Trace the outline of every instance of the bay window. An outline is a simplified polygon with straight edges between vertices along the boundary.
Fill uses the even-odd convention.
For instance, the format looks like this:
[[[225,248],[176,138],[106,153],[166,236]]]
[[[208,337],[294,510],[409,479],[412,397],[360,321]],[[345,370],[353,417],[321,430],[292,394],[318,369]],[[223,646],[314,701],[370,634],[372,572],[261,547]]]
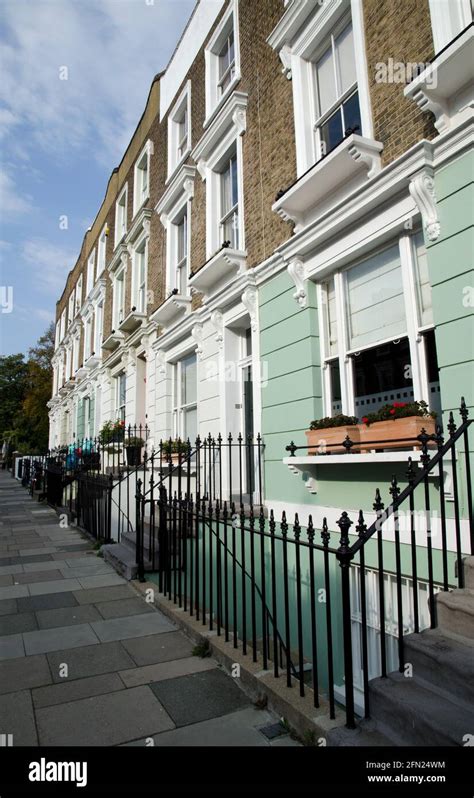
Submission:
[[[185,440],[189,439],[193,445],[197,435],[197,367],[196,354],[193,353],[177,361],[173,366],[172,404],[173,410],[173,437]]]
[[[327,415],[334,415],[341,412],[360,418],[387,403],[398,401],[426,400],[434,410],[439,410],[439,383],[431,308],[431,294],[422,233],[412,236],[403,236],[394,244],[333,275],[321,288],[324,387]]]
[[[239,249],[239,207],[238,186],[237,163],[235,152],[226,163],[220,174],[220,218],[219,223],[221,244],[227,241],[233,249]]]

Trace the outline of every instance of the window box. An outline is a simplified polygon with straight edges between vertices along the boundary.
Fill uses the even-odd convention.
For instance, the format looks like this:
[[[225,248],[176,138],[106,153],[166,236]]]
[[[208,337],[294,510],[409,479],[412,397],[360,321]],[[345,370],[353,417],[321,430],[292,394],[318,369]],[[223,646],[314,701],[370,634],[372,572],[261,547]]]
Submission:
[[[420,449],[420,444],[416,440],[423,430],[429,435],[435,435],[435,421],[432,417],[414,416],[375,422],[369,425],[365,424],[358,425],[361,447],[360,451],[365,452],[369,446],[373,449],[397,449],[409,447]]]
[[[130,312],[120,324],[118,329],[122,332],[126,332],[131,333],[140,326],[142,322],[146,320],[146,313],[140,312],[133,308]]]
[[[209,259],[199,271],[191,275],[189,281],[189,285],[199,291],[206,295],[210,293],[222,284],[230,282],[233,278],[242,273],[246,270],[246,252],[232,249],[229,247],[223,247]]]
[[[309,456],[327,452],[330,454],[350,451],[350,447],[348,448],[342,445],[347,436],[355,445],[359,443],[359,437],[360,425],[344,425],[313,430],[308,430],[305,432],[307,439]]]
[[[295,231],[299,230],[315,216],[314,208],[324,204],[326,210],[327,198],[330,197],[331,208],[350,193],[373,177],[381,168],[380,153],[384,147],[381,143],[352,133],[326,156],[319,161],[278,197],[272,208],[276,212],[285,220],[294,222],[296,226]]]
[[[151,316],[150,320],[157,323],[166,328],[183,317],[183,315],[188,315],[191,310],[191,297],[177,293],[173,293],[167,298]]]

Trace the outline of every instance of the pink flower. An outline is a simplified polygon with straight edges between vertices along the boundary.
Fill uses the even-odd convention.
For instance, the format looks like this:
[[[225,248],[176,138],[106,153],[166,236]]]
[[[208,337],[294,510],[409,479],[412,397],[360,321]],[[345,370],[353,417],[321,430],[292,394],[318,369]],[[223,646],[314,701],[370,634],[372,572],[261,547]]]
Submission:
[[[397,411],[393,408],[389,411],[391,415],[394,415],[396,412]]]
[[[368,418],[365,416],[363,417],[362,418],[362,423],[366,423],[368,422]]]

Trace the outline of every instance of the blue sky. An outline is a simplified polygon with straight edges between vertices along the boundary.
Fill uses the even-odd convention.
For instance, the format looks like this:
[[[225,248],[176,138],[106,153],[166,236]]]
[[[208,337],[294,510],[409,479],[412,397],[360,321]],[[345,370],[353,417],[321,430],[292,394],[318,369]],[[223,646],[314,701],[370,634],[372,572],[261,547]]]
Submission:
[[[85,231],[92,222],[102,200],[111,171],[118,164],[142,112],[154,75],[165,67],[194,7],[194,0],[0,0],[0,305],[0,355],[28,351],[54,317],[55,303],[78,254]],[[5,312],[10,294],[6,287],[13,287],[11,312]],[[68,229],[60,229],[60,216],[68,217]],[[60,80],[60,67],[67,67],[67,80]]]

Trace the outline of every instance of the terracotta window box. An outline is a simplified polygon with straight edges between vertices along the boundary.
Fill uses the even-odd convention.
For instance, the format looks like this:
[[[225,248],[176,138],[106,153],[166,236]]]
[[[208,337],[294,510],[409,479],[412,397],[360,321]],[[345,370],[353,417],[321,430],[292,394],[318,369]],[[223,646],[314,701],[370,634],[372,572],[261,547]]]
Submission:
[[[432,417],[420,416],[410,416],[406,417],[375,422],[369,425],[363,424],[359,425],[361,446],[360,451],[366,451],[370,449],[394,449],[407,447],[419,449],[421,444],[415,440],[424,428],[428,435],[435,435],[435,421]],[[367,449],[362,447],[367,443]],[[405,441],[402,439],[410,439]]]
[[[307,438],[308,448],[308,455],[329,454],[347,452],[347,448],[341,444],[348,436],[355,445],[359,443],[359,437],[360,425],[340,426],[311,430],[305,432]]]

